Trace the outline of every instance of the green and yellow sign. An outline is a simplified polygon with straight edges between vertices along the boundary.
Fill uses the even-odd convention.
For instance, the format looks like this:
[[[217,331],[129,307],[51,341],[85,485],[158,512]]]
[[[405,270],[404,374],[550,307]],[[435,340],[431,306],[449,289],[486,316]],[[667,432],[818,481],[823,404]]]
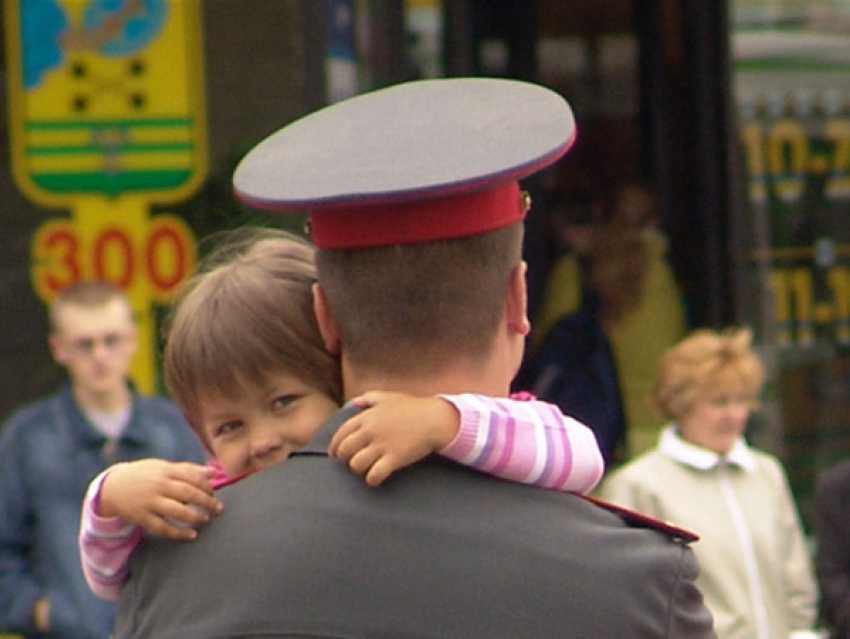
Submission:
[[[207,149],[200,0],[5,0],[12,164],[16,184],[33,201],[43,206],[70,208],[70,216],[50,220],[36,232],[32,246],[32,280],[37,294],[47,303],[60,289],[81,278],[100,277],[117,283],[129,293],[139,319],[142,343],[132,374],[141,388],[152,391],[155,386],[155,334],[154,305],[168,300],[179,282],[195,268],[195,243],[192,232],[180,218],[165,214],[150,216],[150,206],[178,201],[194,193],[207,174]]]

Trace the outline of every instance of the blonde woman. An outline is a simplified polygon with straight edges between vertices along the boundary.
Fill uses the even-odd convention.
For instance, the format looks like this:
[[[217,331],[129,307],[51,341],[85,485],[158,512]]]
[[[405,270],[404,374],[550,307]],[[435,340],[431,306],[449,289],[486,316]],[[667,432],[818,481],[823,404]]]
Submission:
[[[718,639],[766,639],[814,637],[817,591],[796,507],[783,469],[777,458],[749,446],[743,435],[751,411],[757,407],[765,375],[762,363],[752,348],[752,333],[746,329],[730,329],[720,332],[702,329],[692,333],[662,356],[652,399],[657,410],[669,420],[655,448],[613,472],[600,489],[604,498],[695,531],[701,538],[693,546],[702,570],[697,582],[714,617]]]

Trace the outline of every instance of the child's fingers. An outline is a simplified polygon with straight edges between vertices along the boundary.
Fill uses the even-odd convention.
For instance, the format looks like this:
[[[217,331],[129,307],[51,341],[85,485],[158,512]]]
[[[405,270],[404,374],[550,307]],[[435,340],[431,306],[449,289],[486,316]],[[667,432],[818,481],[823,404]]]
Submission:
[[[205,512],[216,514],[221,512],[223,508],[223,503],[212,494],[192,484],[181,482],[174,482],[165,496],[169,498],[167,503],[174,503],[182,505],[186,505],[194,510],[201,510]]]
[[[385,455],[373,463],[366,474],[365,479],[366,483],[372,487],[377,487],[387,479],[397,468]]]
[[[174,479],[193,485],[199,489],[212,494],[213,490],[210,481],[215,471],[210,466],[197,464],[189,462],[177,462],[170,464],[168,468],[169,476]]]
[[[362,408],[368,408],[373,406],[386,398],[386,397],[389,394],[383,391],[373,391],[368,391],[352,399],[351,402]]]
[[[196,506],[189,504],[184,504],[172,501],[165,506],[162,513],[166,519],[176,522],[180,525],[192,527],[197,527],[208,523],[211,517],[209,512]]]
[[[196,507],[166,499],[162,499],[157,504],[154,510],[139,518],[139,524],[149,531],[171,538],[185,540],[194,539],[198,528],[208,523],[211,517],[208,512]]]
[[[149,523],[146,527],[149,531],[167,538],[183,541],[189,541],[193,540],[197,537],[198,533],[196,529],[186,525],[175,519],[170,520],[161,518],[157,518]]]
[[[362,428],[357,428],[343,435],[338,441],[333,454],[335,457],[346,463],[350,462],[355,455],[372,444],[373,438]]]
[[[360,423],[356,416],[349,419],[340,426],[334,434],[328,448],[328,453],[330,456],[340,458],[340,448],[346,440],[359,430]]]
[[[348,462],[349,469],[358,474],[363,475],[369,470],[382,455],[381,451],[374,447],[366,447],[358,451],[352,456]]]

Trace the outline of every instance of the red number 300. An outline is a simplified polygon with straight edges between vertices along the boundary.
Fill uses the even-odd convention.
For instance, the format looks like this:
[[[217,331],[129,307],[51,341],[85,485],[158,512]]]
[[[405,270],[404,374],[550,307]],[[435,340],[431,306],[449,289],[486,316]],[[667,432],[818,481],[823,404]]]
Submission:
[[[170,299],[179,283],[194,270],[196,259],[195,241],[191,229],[178,217],[164,214],[149,219],[143,229],[115,224],[103,225],[90,235],[82,232],[71,220],[51,220],[41,226],[34,236],[32,247],[32,278],[35,289],[41,299],[48,303],[63,288],[83,278],[94,277],[111,281],[126,290],[142,285],[149,290],[153,301],[164,302]]]

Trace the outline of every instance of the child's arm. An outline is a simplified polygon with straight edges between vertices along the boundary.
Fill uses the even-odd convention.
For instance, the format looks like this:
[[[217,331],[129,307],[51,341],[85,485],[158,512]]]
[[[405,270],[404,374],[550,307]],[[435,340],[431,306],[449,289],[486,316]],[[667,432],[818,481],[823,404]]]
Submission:
[[[521,401],[470,394],[438,397],[414,397],[395,393],[369,392],[354,401],[367,409],[347,421],[337,432],[331,442],[329,453],[347,462],[355,472],[366,475],[367,484],[378,485],[393,472],[435,452],[475,468],[514,481],[567,491],[588,492],[597,484],[604,470],[603,460],[593,432],[585,425],[561,414],[556,407],[540,401]]]
[[[79,544],[82,567],[85,578],[92,592],[99,597],[110,600],[117,600],[121,586],[126,579],[130,555],[142,537],[143,529],[118,517],[99,517],[97,510],[103,481],[112,468],[109,468],[96,477],[89,486],[83,504],[79,537]]]
[[[545,488],[586,494],[597,485],[604,472],[604,462],[594,433],[589,427],[573,418],[563,415],[557,406],[537,400],[524,401],[470,394],[441,396],[456,407],[461,417],[460,429],[455,439],[439,452],[450,459],[503,478]]]
[[[131,462],[115,464],[96,477],[90,484],[83,503],[79,539],[82,567],[87,582],[94,594],[107,599],[116,599],[127,574],[129,557],[146,529],[168,537],[184,540],[194,539],[198,532],[191,527],[201,525],[209,520],[209,513],[220,512],[222,505],[213,495],[209,479],[215,473],[211,467],[185,462],[171,462],[154,458]]]

